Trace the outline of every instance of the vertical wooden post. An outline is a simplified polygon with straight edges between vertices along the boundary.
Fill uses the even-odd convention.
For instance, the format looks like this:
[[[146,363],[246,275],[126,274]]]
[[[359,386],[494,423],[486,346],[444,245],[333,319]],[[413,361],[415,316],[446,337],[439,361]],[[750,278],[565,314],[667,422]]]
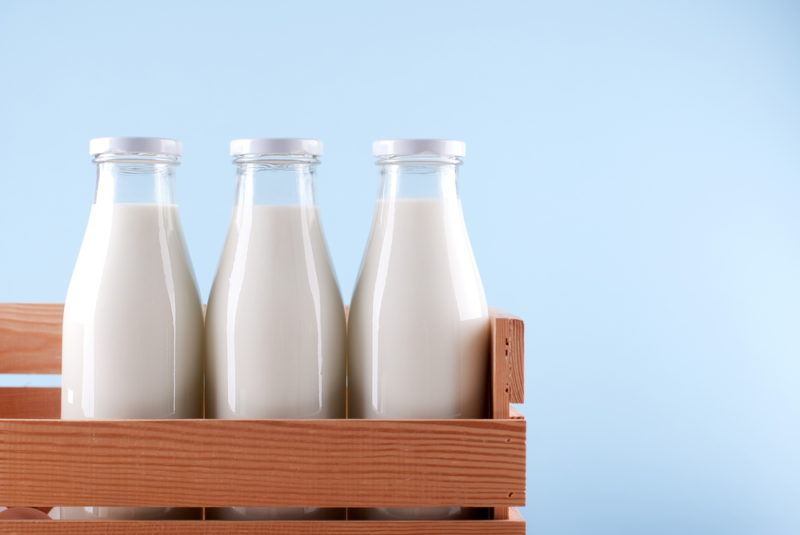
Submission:
[[[491,349],[492,355],[491,362],[492,384],[492,419],[507,419],[511,417],[511,403],[521,403],[524,399],[524,323],[520,318],[498,314],[493,317],[491,323]],[[494,512],[494,519],[509,519],[509,507],[495,507]]]

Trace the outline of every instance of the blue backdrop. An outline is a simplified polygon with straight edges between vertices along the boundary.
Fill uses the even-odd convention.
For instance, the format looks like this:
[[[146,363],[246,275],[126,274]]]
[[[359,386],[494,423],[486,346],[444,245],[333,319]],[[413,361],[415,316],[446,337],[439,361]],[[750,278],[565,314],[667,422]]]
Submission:
[[[230,138],[253,136],[314,136],[326,144],[317,190],[326,232],[345,299],[351,293],[368,230],[377,182],[369,145],[377,137],[454,137],[468,141],[461,190],[470,231],[490,302],[527,319],[527,415],[529,427],[528,531],[539,534],[800,534],[800,8],[796,3],[767,1],[645,2],[307,2],[76,2],[2,1],[0,11],[0,301],[62,301],[94,193],[94,171],[87,154],[88,138],[111,135],[173,136],[186,144],[178,191],[187,238],[202,292],[207,295],[230,214],[234,178],[226,146]],[[29,379],[4,377],[5,383]]]

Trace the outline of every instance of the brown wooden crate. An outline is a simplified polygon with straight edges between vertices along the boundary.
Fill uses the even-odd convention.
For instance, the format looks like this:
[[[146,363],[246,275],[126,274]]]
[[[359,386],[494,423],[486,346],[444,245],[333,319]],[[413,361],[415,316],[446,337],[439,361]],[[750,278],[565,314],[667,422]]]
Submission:
[[[0,373],[23,373],[40,374],[61,372],[61,327],[63,311],[63,304],[22,304],[0,303]]]
[[[236,535],[344,535],[349,534],[360,535],[525,535],[525,522],[519,518],[514,520],[496,521],[486,520],[464,521],[248,521],[244,522],[224,521],[18,521],[9,520],[0,521],[0,533],[74,535],[92,534],[127,535],[141,535],[155,533],[170,535],[207,534]]]
[[[60,388],[0,387],[0,418],[60,418]]]
[[[444,453],[444,458],[434,462],[434,471],[423,464],[414,466],[417,461],[431,462],[432,457],[409,459],[407,451],[401,451],[394,463],[381,460],[374,463],[382,469],[376,472],[369,467],[363,475],[367,480],[367,486],[377,486],[381,492],[365,491],[351,490],[360,486],[354,482],[331,481],[331,477],[323,477],[323,486],[319,488],[319,482],[311,484],[306,484],[305,487],[318,487],[315,494],[301,491],[302,498],[292,501],[292,498],[286,498],[287,501],[275,501],[274,505],[308,505],[307,498],[340,500],[342,501],[320,502],[316,505],[326,505],[334,507],[352,506],[387,505],[431,505],[442,504],[444,499],[455,494],[462,496],[470,496],[470,498],[453,498],[453,504],[469,506],[485,506],[499,504],[494,498],[488,498],[487,492],[482,492],[487,498],[478,497],[482,489],[479,483],[472,490],[463,488],[462,483],[458,483],[458,489],[453,489],[452,476],[460,476],[461,472],[442,470],[452,463],[458,463],[464,453],[472,455],[476,452],[464,450],[455,455]],[[61,305],[34,305],[0,304],[0,373],[60,373],[60,328],[62,309]],[[500,313],[494,313],[492,321],[492,346],[493,352],[492,365],[493,383],[492,396],[493,414],[494,418],[520,418],[509,406],[510,402],[523,402],[523,353],[524,325],[520,319]],[[42,436],[37,436],[33,442],[42,449],[32,456],[21,461],[16,457],[5,464],[0,459],[0,479],[4,478],[6,469],[9,474],[14,474],[25,477],[16,481],[24,481],[24,489],[19,494],[16,490],[7,492],[7,496],[14,496],[11,501],[4,499],[3,489],[0,488],[0,503],[6,502],[12,504],[25,502],[12,500],[20,498],[30,503],[44,503],[40,500],[32,499],[42,495],[49,496],[43,502],[52,503],[58,501],[65,505],[81,505],[76,502],[50,499],[51,495],[56,497],[58,492],[65,493],[70,501],[74,496],[69,492],[69,483],[56,485],[56,494],[51,493],[49,488],[45,489],[47,479],[47,473],[34,471],[32,480],[26,468],[26,463],[31,464],[51,462],[68,466],[75,463],[74,457],[82,447],[81,444],[71,442],[68,446],[70,450],[74,450],[72,460],[67,458],[70,454],[59,449],[56,453],[57,460],[52,460],[52,451],[48,455],[47,448],[47,439],[42,440]],[[0,388],[0,417],[33,417],[37,418],[57,416],[59,410],[59,389]],[[187,490],[175,492],[162,492],[162,485],[166,486],[173,485],[174,481],[160,483],[156,467],[158,454],[156,449],[153,458],[146,459],[145,465],[151,478],[148,483],[156,485],[156,491],[153,495],[146,485],[139,488],[138,492],[155,496],[152,501],[146,497],[146,501],[137,500],[128,505],[167,505],[156,501],[177,496],[190,501],[202,496],[210,496],[214,499],[219,498],[220,493],[208,492],[193,487]],[[465,523],[458,523],[457,528],[454,523],[451,531],[443,531],[443,522],[436,522],[431,524],[431,529],[438,533],[524,533],[524,523],[518,515],[514,516],[513,509],[511,515],[514,521],[503,520],[493,521],[489,524],[482,520],[472,529]],[[151,446],[142,446],[140,441],[141,437],[136,437],[139,422],[132,422],[133,426],[129,428],[128,423],[121,423],[123,439],[122,444],[108,437],[104,437],[113,442],[93,448],[94,462],[98,462],[102,457],[104,448],[110,452],[112,461],[116,463],[119,457],[119,452],[113,450],[117,447],[127,448],[133,443],[133,456],[134,460]],[[343,527],[345,523],[338,522],[323,528],[322,533],[338,533],[342,532],[357,533],[364,529],[368,532],[375,533],[406,533],[409,523],[381,523],[380,528],[368,527],[359,522],[355,532],[351,527]],[[521,467],[516,467],[521,475],[521,490],[507,492],[503,507],[495,507],[496,519],[504,519],[509,517],[509,510],[507,505],[524,503],[524,423],[522,420],[522,434]],[[110,485],[117,484],[120,477],[128,480],[131,476],[124,470],[130,470],[130,458],[124,457],[128,459],[122,461],[122,471],[107,466],[99,472],[95,471],[91,473],[97,480],[93,483],[88,483],[88,486],[110,481]],[[19,430],[3,428],[3,422],[0,422],[0,454],[5,450],[11,451],[14,446],[21,446],[28,437],[26,433],[19,434]],[[99,532],[122,533],[134,533],[149,532],[150,528],[160,529],[154,523],[148,528],[139,523],[130,527],[132,531],[118,523],[109,523],[108,527],[101,526],[105,522],[86,524]],[[312,469],[317,471],[311,475],[312,479],[319,475],[318,470],[327,470],[324,457],[331,452],[320,454],[320,451],[314,451],[310,459],[294,459],[294,464],[300,466],[308,462],[317,467]],[[119,494],[115,494],[111,488],[95,492],[89,489],[84,503],[101,504],[96,498],[118,500]],[[286,531],[276,522],[262,527],[268,529],[267,533],[275,532],[288,533],[305,533],[305,527],[292,522],[292,531]],[[276,492],[267,492],[254,499],[253,505],[257,504],[258,500],[273,500],[270,497],[286,490],[296,489],[305,485],[296,485],[290,481],[284,481],[282,489]],[[392,476],[396,479],[403,474],[415,470],[417,478],[403,479],[402,488],[406,489],[404,494],[391,486]],[[241,481],[234,479],[232,484],[240,485],[244,482],[251,484],[247,477],[247,472],[252,470],[243,465],[247,463],[246,458],[244,463],[235,463],[234,470],[240,470],[236,477],[245,478]],[[271,449],[277,447],[286,449],[287,445],[297,438],[285,437],[267,447],[267,455],[272,455]],[[174,429],[167,429],[169,447],[180,449],[185,445],[180,444]],[[209,481],[213,480],[213,474],[219,471],[221,476],[224,469],[217,464],[206,470],[204,465],[199,467],[205,474]],[[396,422],[382,422],[394,426],[419,424],[423,426],[432,424],[437,425],[446,425],[446,422]],[[463,474],[469,481],[482,477],[488,477],[488,470],[473,472],[465,470]],[[208,502],[201,504],[193,502],[173,502],[168,505],[229,505],[235,502],[222,500],[226,503]],[[505,473],[500,477],[508,478],[508,469],[516,462],[519,466],[520,462],[513,457],[508,458],[509,464],[503,462],[499,468]],[[59,527],[54,533],[82,533],[91,528],[78,527],[75,531],[70,527]],[[436,448],[443,439],[447,443],[450,430],[444,435],[437,435],[434,440],[430,441],[430,446]],[[414,524],[413,533],[427,533],[426,522]],[[63,444],[59,442],[57,436],[63,436],[66,427],[54,431],[57,447],[62,448]],[[218,459],[225,460],[225,455],[231,451],[222,445],[218,450]],[[388,448],[409,447],[401,442],[389,440]],[[66,470],[70,476],[79,479],[84,475],[80,470]],[[376,443],[370,442],[368,447],[359,450],[365,455],[371,454]],[[312,448],[325,446],[312,439],[311,444],[305,443],[300,449],[304,451],[305,446]],[[246,444],[244,449],[246,456],[259,449],[251,444]],[[424,435],[427,431],[416,429],[408,429],[409,435]],[[358,453],[353,457],[352,448],[345,453],[348,457],[350,463],[357,459]],[[302,478],[306,476],[306,472],[301,468],[291,475]],[[256,460],[256,466],[258,470],[267,470],[271,468]],[[372,441],[369,436],[358,435],[360,443],[364,444],[363,440]],[[162,479],[173,477],[174,473],[167,469]],[[227,527],[220,532],[227,533],[248,533],[251,531],[227,531]],[[153,436],[146,436],[144,441],[148,444],[157,439]],[[174,522],[164,523],[171,529],[179,529]],[[223,488],[222,494],[236,492],[233,488]],[[344,494],[336,490],[337,483],[347,490]],[[422,477],[426,470],[430,472],[435,471],[442,474],[430,474],[426,477]],[[4,527],[10,527],[6,520],[0,528],[0,533],[4,532]],[[458,425],[463,425],[469,421],[456,421],[451,423]],[[110,505],[125,505],[118,502],[101,502]],[[196,532],[198,526],[190,526],[188,532]],[[400,470],[399,476],[395,473],[386,473],[393,469]],[[224,436],[224,431],[214,430],[213,435],[221,434]],[[189,461],[189,472],[192,467],[191,461],[179,456],[178,460],[183,459]],[[178,480],[186,479],[185,474],[178,474]],[[445,448],[451,448],[455,444],[443,443]],[[369,427],[378,432],[378,428],[371,425],[375,422],[370,422]],[[483,440],[478,436],[473,436],[471,440]],[[239,501],[241,505],[249,505],[252,503]],[[188,455],[192,448],[188,448],[183,454]],[[480,426],[486,421],[474,421]],[[386,455],[386,451],[381,451],[381,459]],[[203,434],[198,430],[192,430],[189,434],[196,432]],[[247,526],[255,528],[253,524],[247,522]],[[175,451],[169,451],[169,456],[174,455]],[[452,465],[454,470],[463,468]],[[373,475],[379,478],[377,482],[373,479]],[[201,436],[193,438],[197,440],[202,440]],[[81,430],[81,436],[87,436],[85,433]],[[508,454],[500,452],[500,457]],[[159,443],[159,447],[164,446],[163,442]],[[114,422],[105,422],[105,424],[114,424]],[[346,431],[340,427],[339,432]],[[79,524],[69,523],[75,527]],[[107,531],[111,529],[124,531]],[[489,503],[486,499],[495,500]],[[240,422],[246,426],[248,422]],[[110,428],[103,431],[111,432]],[[45,430],[44,436],[50,431]],[[327,429],[324,434],[332,431]],[[320,462],[318,467],[314,462]],[[229,487],[232,485],[223,485],[223,487]],[[355,495],[355,500],[349,497]],[[278,500],[284,500],[279,495]],[[178,534],[183,531],[173,531]],[[159,422],[149,421],[150,424]],[[325,424],[332,424],[328,420]],[[201,529],[208,529],[205,525]],[[101,432],[100,439],[104,438]],[[513,442],[518,439],[509,439]],[[418,487],[422,490],[413,490]],[[390,524],[399,524],[394,527]],[[281,444],[283,440],[289,441]],[[180,423],[186,424],[187,420]],[[65,524],[58,522],[60,526]],[[448,530],[451,523],[448,522]],[[486,431],[481,428],[480,432]],[[350,421],[344,424],[349,425]],[[368,501],[358,501],[363,499]],[[401,500],[411,500],[405,502]],[[508,527],[512,524],[516,526]]]
[[[0,504],[10,505],[207,506],[255,505],[345,507],[455,505],[481,507],[524,505],[525,499],[525,420],[187,420],[69,421],[47,420],[0,420],[0,481],[13,481],[14,485],[0,485]]]

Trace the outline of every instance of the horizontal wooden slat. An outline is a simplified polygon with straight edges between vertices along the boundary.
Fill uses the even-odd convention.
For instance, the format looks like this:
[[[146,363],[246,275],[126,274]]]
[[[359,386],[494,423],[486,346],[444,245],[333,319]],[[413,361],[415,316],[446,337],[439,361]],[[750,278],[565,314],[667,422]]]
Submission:
[[[116,421],[0,420],[0,481],[13,481],[15,485],[0,485],[0,505],[205,506],[258,505],[344,507],[454,505],[481,507],[523,505],[525,501],[525,420],[229,420],[142,420]]]
[[[0,303],[0,373],[61,373],[61,325],[63,313],[63,304]],[[524,349],[524,325],[521,319],[495,310],[493,320],[501,322],[501,329],[508,338],[511,349],[510,363],[512,370],[509,395],[512,403],[522,403],[524,399],[523,353]]]
[[[0,303],[0,373],[44,374],[61,372],[61,333],[63,309],[63,304],[16,304]]]
[[[60,418],[60,388],[1,387],[0,388],[0,418],[12,418],[16,419],[25,418]]]
[[[0,521],[0,533],[72,535],[95,534],[124,535],[140,535],[156,533],[170,535],[208,534],[235,535],[335,535],[358,534],[389,535],[525,535],[525,523],[521,519],[498,521],[485,520],[465,521],[256,521],[239,522],[207,521],[14,521]]]

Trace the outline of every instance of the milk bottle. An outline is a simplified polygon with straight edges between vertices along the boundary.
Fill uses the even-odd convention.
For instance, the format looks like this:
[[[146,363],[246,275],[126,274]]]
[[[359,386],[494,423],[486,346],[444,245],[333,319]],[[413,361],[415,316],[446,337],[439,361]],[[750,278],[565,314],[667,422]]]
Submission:
[[[207,354],[206,415],[210,418],[260,419],[265,418],[315,419],[345,418],[345,370],[346,328],[343,304],[323,234],[314,194],[314,178],[322,146],[317,140],[291,139],[246,139],[231,142],[231,151],[237,171],[236,200],[227,237],[209,300],[206,318]],[[344,510],[312,508],[235,507],[207,510],[207,517],[221,519],[300,519],[343,518]]]
[[[371,231],[351,304],[348,333],[349,349],[349,418],[389,418],[426,419],[435,418],[481,418],[486,416],[490,334],[489,317],[483,288],[469,240],[457,191],[457,174],[465,149],[464,142],[437,140],[385,140],[374,143],[373,150],[380,168],[381,184]],[[367,518],[461,518],[478,513],[455,507],[375,509],[360,512]]]
[[[124,418],[202,418],[203,350],[203,323],[202,310],[173,195],[175,172],[181,152],[179,141],[155,138],[102,138],[91,140],[90,151],[97,166],[96,195],[66,298],[63,319],[61,416],[65,419]],[[198,509],[160,508],[76,507],[62,509],[61,518],[192,518],[200,514]]]

